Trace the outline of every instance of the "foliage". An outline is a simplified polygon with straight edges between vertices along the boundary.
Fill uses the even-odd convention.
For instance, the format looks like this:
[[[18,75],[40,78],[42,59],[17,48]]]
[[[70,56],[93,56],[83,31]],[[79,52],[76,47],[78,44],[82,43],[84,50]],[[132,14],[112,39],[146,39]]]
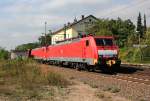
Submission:
[[[16,47],[15,50],[23,51],[27,51],[29,49],[33,49],[38,47],[39,45],[39,43],[35,42],[37,43],[33,43],[23,44]]]
[[[40,36],[38,40],[38,42],[30,43],[20,45],[15,48],[15,50],[22,51],[27,51],[28,49],[32,49],[36,48],[40,46],[49,45],[51,44],[51,36],[52,35],[48,34],[46,36],[46,41],[45,40],[45,36]],[[44,43],[46,42],[46,44]]]
[[[100,20],[96,22],[95,25],[88,29],[87,28],[87,32],[96,34],[97,35],[112,35],[112,32],[110,30],[110,24],[108,19],[98,19]]]
[[[143,48],[142,51],[143,58],[145,61],[149,61],[150,63],[150,28],[148,28],[146,34],[145,33],[145,38],[143,39],[142,44],[147,45],[147,47]]]
[[[137,28],[138,34],[140,34],[141,39],[143,36],[143,28],[142,21],[141,14],[140,12],[137,20]]]
[[[0,60],[8,59],[9,57],[9,52],[3,48],[0,47]]]
[[[120,57],[123,63],[124,62],[140,62],[140,50],[136,48],[132,47],[126,47],[121,49],[120,50]]]
[[[50,34],[46,34],[46,38],[45,36],[40,36],[39,39],[38,39],[41,46],[48,45],[52,44],[51,43],[51,35]]]
[[[146,33],[147,29],[146,19],[146,15],[144,13],[144,33]]]
[[[106,19],[99,19],[99,20],[92,28],[88,29],[88,32],[91,33],[95,33],[97,35],[113,35],[117,37],[118,37],[117,42],[120,47],[124,47],[127,43],[128,37],[129,36],[135,33],[135,27],[133,23],[132,24],[131,20],[127,19],[129,20],[123,20],[120,18],[116,19],[118,20],[110,19],[112,20]]]
[[[123,62],[129,62],[134,63],[132,62],[139,63],[149,63],[150,61],[150,29],[149,27],[145,35],[145,38],[143,38],[139,39],[141,40],[140,44],[143,45],[147,45],[147,47],[141,48],[136,48],[132,46],[121,48],[120,51],[120,57]],[[137,38],[135,36],[131,38],[130,39],[130,43],[131,41],[133,46],[133,43],[135,43],[134,40],[135,42]],[[131,46],[131,43],[130,44]]]
[[[146,20],[146,15],[144,13],[144,20],[142,25],[142,22],[141,13],[139,13],[139,15],[137,19],[137,31],[139,36],[140,34],[140,38],[143,38],[145,33],[146,33],[147,29]]]
[[[146,33],[145,36],[146,39],[143,40],[145,40],[145,44],[150,45],[150,28],[148,28]]]

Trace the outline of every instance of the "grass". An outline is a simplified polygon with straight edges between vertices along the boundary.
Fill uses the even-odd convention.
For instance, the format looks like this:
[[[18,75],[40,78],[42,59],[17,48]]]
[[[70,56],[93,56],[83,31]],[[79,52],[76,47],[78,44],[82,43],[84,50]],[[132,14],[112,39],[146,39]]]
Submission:
[[[104,93],[100,92],[96,93],[96,96],[99,98],[103,99],[105,97]]]
[[[95,96],[104,101],[112,101],[112,96],[109,94],[105,92],[100,91],[96,92],[96,95]]]
[[[28,60],[16,60],[0,61],[0,96],[4,96],[9,97],[13,100],[18,100],[16,99],[23,100],[20,98],[33,99],[38,99],[43,98],[46,94],[46,93],[50,94],[47,96],[51,96],[55,93],[53,89],[48,90],[46,89],[53,88],[66,87],[69,85],[69,81],[66,79],[61,75],[54,72],[50,72],[46,75],[41,72],[41,69],[39,65],[35,61],[26,59]],[[45,88],[45,86],[47,86],[50,88]]]
[[[94,88],[98,88],[98,85],[94,84],[90,84],[91,87]]]
[[[61,87],[66,87],[69,83],[66,79],[62,77],[62,75],[52,72],[49,72],[49,74],[47,76],[48,83],[51,85]]]
[[[106,88],[105,87],[104,91],[110,91],[112,93],[116,93],[120,92],[120,88],[114,86],[110,86]]]

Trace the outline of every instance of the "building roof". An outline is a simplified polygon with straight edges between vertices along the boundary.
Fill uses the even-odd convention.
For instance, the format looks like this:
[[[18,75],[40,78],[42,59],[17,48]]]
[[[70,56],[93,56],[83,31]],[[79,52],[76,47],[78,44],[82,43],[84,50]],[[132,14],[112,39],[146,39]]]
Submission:
[[[99,19],[95,17],[96,16],[90,15],[76,22],[74,22],[66,26],[66,28],[69,28],[75,25],[88,18],[91,17],[97,20]],[[52,35],[54,35],[63,30],[64,30],[64,27],[52,33]]]

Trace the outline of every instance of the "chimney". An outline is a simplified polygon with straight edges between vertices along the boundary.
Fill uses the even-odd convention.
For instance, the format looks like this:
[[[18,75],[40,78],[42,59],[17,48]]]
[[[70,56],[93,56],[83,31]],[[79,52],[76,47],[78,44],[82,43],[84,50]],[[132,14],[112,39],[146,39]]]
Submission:
[[[78,22],[77,21],[77,18],[75,16],[74,23]]]
[[[82,19],[84,19],[84,15],[82,15]]]
[[[68,22],[68,26],[70,26],[70,24],[72,23]]]

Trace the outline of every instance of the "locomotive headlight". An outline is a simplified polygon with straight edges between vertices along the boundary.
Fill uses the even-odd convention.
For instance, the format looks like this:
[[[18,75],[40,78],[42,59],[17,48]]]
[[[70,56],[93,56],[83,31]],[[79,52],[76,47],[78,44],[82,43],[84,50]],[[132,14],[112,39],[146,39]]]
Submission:
[[[114,60],[110,61],[113,63],[111,64],[116,64],[116,61]]]
[[[94,59],[93,63],[94,61],[94,64],[97,64],[98,60],[96,59]]]

